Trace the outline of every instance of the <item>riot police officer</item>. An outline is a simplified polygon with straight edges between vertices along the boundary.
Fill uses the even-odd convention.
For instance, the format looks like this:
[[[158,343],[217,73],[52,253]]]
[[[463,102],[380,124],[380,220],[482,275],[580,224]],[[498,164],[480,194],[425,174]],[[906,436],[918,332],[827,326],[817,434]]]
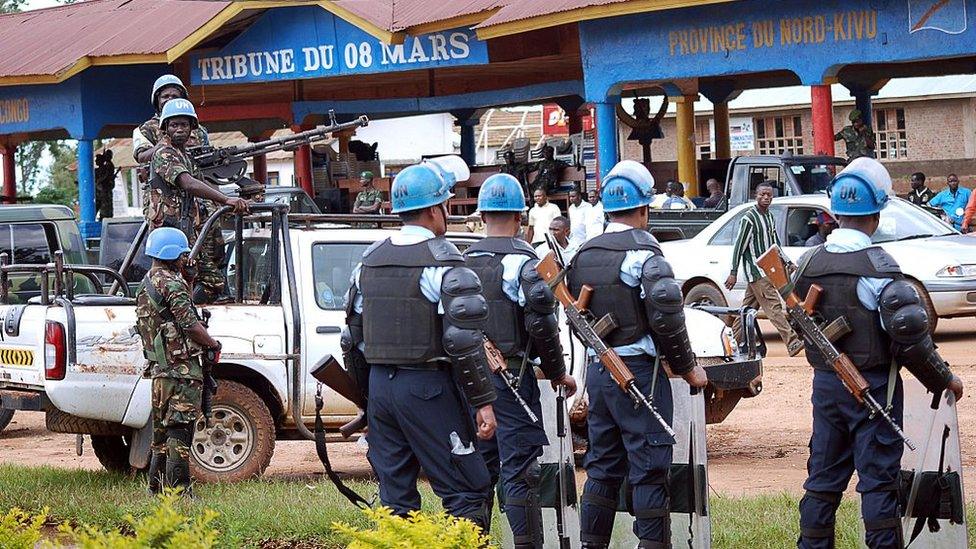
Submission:
[[[525,197],[518,179],[508,174],[497,174],[488,178],[479,190],[478,209],[485,224],[486,237],[469,247],[465,254],[467,266],[481,279],[489,313],[486,336],[506,359],[509,371],[515,373],[518,393],[537,417],[541,417],[540,394],[531,358],[538,358],[538,366],[554,387],[565,386],[568,397],[575,393],[576,383],[567,373],[559,337],[555,297],[535,269],[538,259],[532,247],[516,236],[521,228],[521,215],[526,209]],[[492,476],[493,487],[500,475],[505,501],[504,510],[513,534],[516,549],[543,548],[543,540],[539,488],[541,468],[537,460],[548,441],[542,423],[532,420],[497,371],[491,377],[498,397],[493,406],[498,423],[496,438],[478,443],[479,449]]]
[[[400,516],[421,507],[416,483],[421,467],[448,514],[469,519],[484,529],[487,525],[489,474],[475,447],[475,438],[489,439],[496,427],[492,404],[496,397],[487,369],[483,344],[488,311],[478,276],[465,266],[463,255],[445,237],[448,214],[446,204],[458,174],[468,169],[458,157],[444,157],[408,167],[397,175],[391,189],[392,209],[405,223],[398,233],[369,247],[353,274],[347,310],[347,343],[361,348],[366,362],[351,367],[368,367],[368,373],[352,372],[359,378],[368,377],[368,458],[378,478],[380,501]],[[472,422],[467,403],[477,409],[475,426]]]
[[[892,186],[888,171],[876,160],[864,157],[855,160],[834,178],[831,187],[831,212],[840,224],[823,244],[802,257],[795,288],[803,296],[814,283],[824,289],[816,309],[826,323],[843,316],[855,329],[835,343],[839,351],[847,354],[872,388],[871,392],[877,401],[890,407],[890,415],[900,424],[903,416],[903,391],[901,379],[892,369],[903,365],[930,391],[940,395],[947,387],[960,399],[964,387],[935,349],[925,308],[912,284],[906,280],[895,260],[880,247],[872,246],[871,236],[878,228],[881,210],[887,205]],[[861,508],[868,548],[903,548],[898,499],[899,475],[904,443],[885,421],[869,417],[869,411],[855,400],[818,350],[807,343],[806,356],[813,369],[813,427],[804,496],[800,502],[800,534],[798,548],[833,548],[836,509],[855,469],[858,473],[857,491],[861,494]]]
[[[149,472],[149,485],[151,493],[159,493],[163,484],[159,474],[164,473],[166,486],[183,488],[188,495],[190,488],[189,453],[194,424],[202,414],[203,376],[200,354],[206,350],[219,353],[220,343],[213,339],[199,320],[190,298],[189,288],[182,274],[189,248],[185,234],[176,228],[163,227],[154,230],[147,239],[145,254],[154,260],[136,296],[136,328],[142,339],[144,355],[148,361],[148,372],[152,379],[152,419],[153,429],[152,454]]]
[[[602,202],[610,220],[604,234],[587,241],[574,258],[569,274],[569,286],[576,296],[585,284],[594,289],[589,309],[598,318],[612,313],[618,326],[604,338],[630,368],[644,394],[652,395],[654,405],[669,424],[674,419],[671,387],[663,366],[654,357],[666,359],[672,373],[682,376],[692,387],[704,387],[707,377],[692,353],[684,318],[682,294],[655,238],[645,230],[650,202],[654,194],[652,176],[644,166],[634,161],[621,161],[609,172],[602,187]],[[583,462],[588,476],[581,499],[581,535],[583,548],[608,548],[620,489],[626,476],[630,487],[635,534],[642,549],[670,547],[669,502],[667,485],[674,440],[646,410],[635,406],[629,396],[621,390],[591,351],[586,381],[589,398],[588,430],[589,448]]]

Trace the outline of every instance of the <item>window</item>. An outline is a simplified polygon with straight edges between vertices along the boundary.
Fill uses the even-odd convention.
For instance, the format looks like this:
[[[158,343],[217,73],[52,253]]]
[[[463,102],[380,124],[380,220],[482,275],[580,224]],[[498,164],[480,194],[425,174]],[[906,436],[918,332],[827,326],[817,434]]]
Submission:
[[[312,246],[313,280],[314,284],[316,301],[319,307],[326,310],[343,310],[346,305],[346,298],[350,285],[350,279],[355,266],[360,262],[368,244],[364,243],[319,243]]]
[[[787,215],[786,230],[786,246],[797,247],[805,247],[808,239],[818,232],[818,227],[816,223],[817,215],[824,211],[816,208],[790,208]]]
[[[275,274],[271,262],[277,259],[276,254],[270,252],[271,240],[267,238],[245,238],[242,245],[242,271],[243,303],[270,303],[270,297],[273,292],[273,278]],[[227,275],[227,286],[230,294],[236,297],[237,283],[236,246],[231,242],[228,246]]]
[[[136,222],[114,222],[104,223],[99,251],[101,264],[116,270],[121,268],[123,261],[137,234],[142,225],[141,221]],[[139,248],[134,256],[134,260],[125,274],[126,282],[138,282],[142,280],[151,266],[152,259],[145,255],[145,246],[146,238],[143,238]]]
[[[45,264],[52,261],[51,247],[48,232],[43,224],[38,223],[34,224],[16,224],[0,225],[0,253],[7,253],[11,263],[26,264]]]
[[[740,222],[745,213],[749,209],[745,209],[734,216],[720,229],[714,235],[708,245],[720,245],[731,246],[737,233]]]
[[[709,119],[698,119],[696,122],[696,140],[700,159],[705,160],[711,159],[713,153],[711,129],[711,124]]]
[[[800,155],[804,153],[802,124],[800,115],[790,117],[783,117],[761,118],[755,120],[755,131],[758,155],[780,155],[786,153]]]
[[[270,186],[275,186],[280,185],[280,173],[276,171],[272,171],[267,173],[267,180],[266,184]]]
[[[751,166],[749,170],[749,199],[754,199],[756,188],[761,184],[765,184],[773,187],[773,197],[785,196],[783,179],[781,170],[779,166]]]
[[[898,108],[878,109],[874,111],[874,115],[876,131],[876,151],[878,159],[903,159],[908,158],[907,135],[904,109]]]

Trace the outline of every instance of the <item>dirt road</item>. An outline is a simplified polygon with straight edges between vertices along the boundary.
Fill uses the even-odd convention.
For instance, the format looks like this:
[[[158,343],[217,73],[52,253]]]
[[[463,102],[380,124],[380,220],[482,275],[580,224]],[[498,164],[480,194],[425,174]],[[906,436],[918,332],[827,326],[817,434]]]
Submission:
[[[771,349],[765,362],[764,391],[760,397],[743,401],[723,424],[710,426],[708,430],[709,482],[718,493],[733,495],[763,492],[800,491],[804,477],[811,418],[810,389],[811,372],[803,358],[789,358],[770,324],[763,327]],[[0,462],[27,465],[50,465],[59,467],[96,469],[101,468],[86,442],[84,456],[75,455],[75,436],[50,433],[45,430],[43,413],[18,413],[9,427],[0,434]],[[942,320],[937,337],[940,351],[966,383],[969,396],[961,402],[960,423],[963,427],[963,459],[969,500],[976,501],[976,431],[965,426],[976,426],[976,355],[973,351],[973,342],[976,335],[976,319]],[[282,441],[277,443],[276,453],[266,474],[279,478],[300,477],[320,474],[322,470],[311,443],[303,441]],[[335,469],[354,476],[365,477],[370,475],[363,448],[351,442],[329,446]]]

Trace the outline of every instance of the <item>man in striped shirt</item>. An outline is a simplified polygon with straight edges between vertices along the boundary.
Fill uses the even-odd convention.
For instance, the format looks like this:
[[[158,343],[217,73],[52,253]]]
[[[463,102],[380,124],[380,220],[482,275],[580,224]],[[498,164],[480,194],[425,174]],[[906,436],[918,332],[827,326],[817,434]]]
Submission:
[[[789,324],[785,315],[782,301],[777,290],[756,263],[757,259],[771,247],[780,245],[776,231],[774,218],[769,210],[773,195],[773,188],[767,184],[760,184],[756,189],[756,205],[747,210],[741,219],[732,254],[731,273],[725,283],[727,289],[732,290],[736,283],[740,262],[746,277],[747,284],[742,303],[744,307],[761,308],[776,328],[786,344],[790,356],[795,356],[803,350],[803,344]],[[742,329],[740,317],[735,317],[733,328],[737,338],[741,341]]]

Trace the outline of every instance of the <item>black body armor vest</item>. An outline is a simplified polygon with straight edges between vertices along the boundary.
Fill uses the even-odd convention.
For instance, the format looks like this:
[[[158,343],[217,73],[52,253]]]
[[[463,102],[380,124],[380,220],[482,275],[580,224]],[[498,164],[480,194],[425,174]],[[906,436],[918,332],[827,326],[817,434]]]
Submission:
[[[465,252],[466,266],[477,274],[482,283],[484,297],[488,303],[489,315],[486,334],[505,357],[514,357],[525,351],[528,339],[525,324],[524,309],[506,295],[502,288],[503,270],[502,261],[505,255],[517,254],[527,256],[533,259],[538,258],[533,248],[519,238],[487,237],[472,245]],[[489,252],[495,255],[471,256],[475,252]]]
[[[442,342],[443,326],[437,303],[432,303],[423,295],[419,283],[425,267],[459,266],[464,264],[463,257],[453,244],[441,237],[410,245],[395,245],[388,239],[372,246],[364,255],[359,283],[363,301],[363,334],[365,345],[364,353],[368,363],[385,364],[419,364],[446,357]]]
[[[629,250],[650,250],[659,255],[663,255],[659,244],[651,234],[643,230],[632,229],[624,232],[605,233],[586,242],[573,259],[568,279],[571,292],[577,297],[584,283],[593,289],[589,309],[597,319],[611,313],[617,323],[617,328],[607,335],[604,342],[613,347],[631,344],[650,334],[649,325],[641,295],[641,286],[631,287],[620,280],[620,268]]]
[[[804,259],[805,263],[795,286],[798,296],[804,296],[813,283],[821,286],[823,291],[815,311],[828,323],[844,315],[854,330],[834,343],[837,349],[848,355],[854,364],[861,370],[890,366],[892,361],[891,340],[882,327],[879,312],[863,308],[857,295],[857,285],[860,277],[901,279],[903,275],[896,261],[881,248],[873,247],[850,253],[828,253],[822,246],[811,252],[812,256]],[[833,370],[831,366],[817,349],[807,344],[806,355],[809,363],[816,369]]]

